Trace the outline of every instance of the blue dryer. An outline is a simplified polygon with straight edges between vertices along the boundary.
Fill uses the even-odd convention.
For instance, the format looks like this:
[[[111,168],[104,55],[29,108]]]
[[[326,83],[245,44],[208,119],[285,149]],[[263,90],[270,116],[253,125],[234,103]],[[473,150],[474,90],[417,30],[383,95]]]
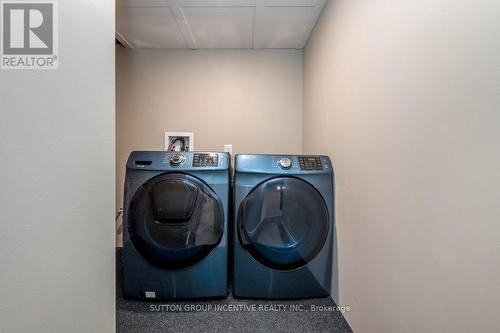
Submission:
[[[123,265],[123,280],[124,296],[131,298],[167,298],[172,299],[222,297],[227,295],[228,260],[227,229],[230,172],[229,174],[230,157],[229,153],[195,152],[132,152],[127,162],[126,171],[124,200]]]
[[[334,181],[332,164],[328,156],[237,155],[235,161],[234,198],[234,217],[235,225],[232,232],[233,242],[233,292],[236,297],[271,299],[296,299],[328,296],[331,288],[332,274],[332,257],[334,234]]]

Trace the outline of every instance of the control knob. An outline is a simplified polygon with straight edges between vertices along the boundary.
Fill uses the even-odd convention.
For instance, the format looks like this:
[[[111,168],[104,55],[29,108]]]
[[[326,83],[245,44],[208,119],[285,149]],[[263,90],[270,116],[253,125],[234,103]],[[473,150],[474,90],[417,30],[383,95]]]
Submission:
[[[171,165],[175,165],[176,166],[181,164],[184,160],[185,159],[183,155],[178,154],[174,154],[170,159],[170,161]]]
[[[279,159],[278,164],[281,168],[285,169],[289,169],[292,165],[292,163],[291,159],[287,157],[284,157]]]

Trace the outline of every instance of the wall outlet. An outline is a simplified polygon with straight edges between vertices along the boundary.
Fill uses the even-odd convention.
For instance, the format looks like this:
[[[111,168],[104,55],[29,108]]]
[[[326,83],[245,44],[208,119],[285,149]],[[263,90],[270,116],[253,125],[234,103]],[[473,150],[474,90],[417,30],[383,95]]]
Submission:
[[[224,147],[224,151],[229,153],[232,154],[232,144],[225,144]]]

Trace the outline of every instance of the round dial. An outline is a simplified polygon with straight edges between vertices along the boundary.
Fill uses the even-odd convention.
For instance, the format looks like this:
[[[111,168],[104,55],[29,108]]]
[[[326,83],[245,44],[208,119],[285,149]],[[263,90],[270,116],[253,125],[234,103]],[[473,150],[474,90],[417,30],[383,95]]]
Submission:
[[[170,159],[170,163],[173,165],[177,165],[181,164],[184,160],[184,156],[179,154],[174,154]]]
[[[286,157],[284,157],[279,159],[278,164],[281,168],[286,169],[290,168],[292,166],[292,162],[290,158]]]

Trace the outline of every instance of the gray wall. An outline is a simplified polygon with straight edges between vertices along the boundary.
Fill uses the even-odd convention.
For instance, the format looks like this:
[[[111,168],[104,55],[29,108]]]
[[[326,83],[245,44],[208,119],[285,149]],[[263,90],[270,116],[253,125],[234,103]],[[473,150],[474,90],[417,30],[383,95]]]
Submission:
[[[340,265],[340,302],[353,308],[346,316],[355,332],[497,332],[500,325],[500,246],[500,176],[500,110],[500,1],[447,1],[333,0],[327,5],[304,52],[304,152],[309,153],[329,153],[335,162],[337,180],[337,215]]]
[[[122,207],[123,183],[126,161],[131,150],[164,150],[164,131],[181,131],[194,132],[194,150],[209,150],[222,151],[225,144],[233,144],[233,153],[300,153],[302,149],[302,90],[302,64],[303,54],[301,50],[149,50],[127,49],[117,47],[117,136],[116,207]],[[116,243],[122,242],[119,235]]]
[[[2,157],[0,167],[0,332],[110,332],[114,331],[114,188],[114,1],[92,0],[88,1],[60,1],[60,69],[55,71],[0,71],[0,146]]]

